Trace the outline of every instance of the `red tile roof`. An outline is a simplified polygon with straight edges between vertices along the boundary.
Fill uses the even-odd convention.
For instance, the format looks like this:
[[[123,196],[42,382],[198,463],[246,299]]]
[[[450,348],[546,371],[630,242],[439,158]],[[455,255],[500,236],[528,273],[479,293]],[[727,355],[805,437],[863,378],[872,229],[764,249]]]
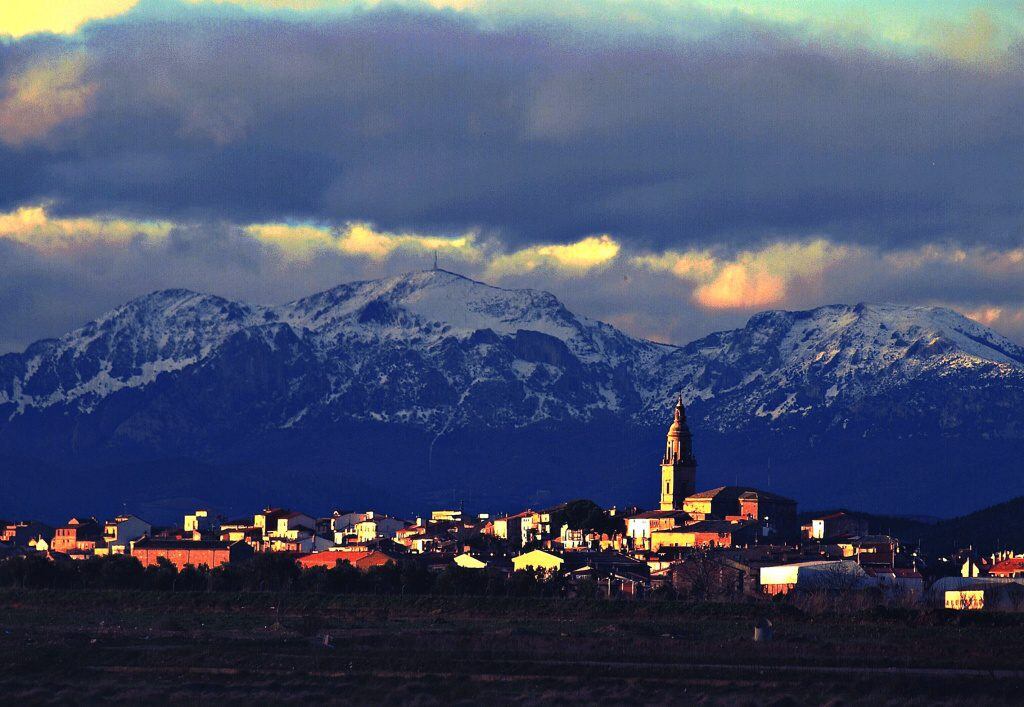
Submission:
[[[996,576],[1005,577],[1009,576],[1024,575],[1024,557],[1009,558],[996,564],[989,569],[989,575]]]

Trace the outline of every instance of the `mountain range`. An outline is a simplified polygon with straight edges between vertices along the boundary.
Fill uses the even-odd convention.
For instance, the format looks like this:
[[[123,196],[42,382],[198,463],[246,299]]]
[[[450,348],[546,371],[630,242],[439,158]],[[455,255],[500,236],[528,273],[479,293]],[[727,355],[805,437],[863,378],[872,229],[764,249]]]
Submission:
[[[230,510],[271,503],[319,507],[375,505],[400,514],[453,503],[496,512],[588,495],[601,502],[651,505],[657,496],[658,460],[674,396],[682,393],[694,433],[699,487],[738,482],[786,493],[806,506],[849,505],[875,511],[953,515],[1024,493],[1024,348],[950,309],[876,304],[832,305],[801,312],[770,311],[755,315],[740,329],[716,333],[680,347],[633,338],[609,325],[574,314],[549,292],[496,288],[443,270],[429,270],[381,280],[347,284],[280,306],[256,306],[185,290],[165,290],[138,298],[59,338],[37,341],[23,352],[0,355],[0,514],[60,514],[90,508],[147,508],[155,517],[199,502]]]

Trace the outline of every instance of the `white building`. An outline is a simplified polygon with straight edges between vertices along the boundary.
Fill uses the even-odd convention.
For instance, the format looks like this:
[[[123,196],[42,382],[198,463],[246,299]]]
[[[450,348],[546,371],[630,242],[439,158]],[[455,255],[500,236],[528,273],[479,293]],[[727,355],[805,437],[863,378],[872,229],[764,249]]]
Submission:
[[[207,532],[216,530],[211,513],[206,509],[198,509],[192,513],[184,516],[183,528],[186,533],[200,534],[203,532]]]
[[[839,591],[870,586],[875,583],[860,565],[850,560],[821,560],[762,567],[760,571],[760,584],[763,591],[768,594],[785,594],[795,589],[815,589]]]
[[[396,532],[410,524],[405,521],[370,511],[364,520],[355,524],[354,528],[356,537],[359,542],[368,542],[382,538],[394,539]]]
[[[104,540],[107,550],[111,554],[123,554],[130,548],[130,543],[152,533],[152,528],[151,524],[133,515],[122,515],[104,523]]]
[[[635,548],[647,548],[650,544],[651,533],[655,531],[670,530],[682,525],[690,518],[686,512],[679,510],[654,510],[626,518],[626,534],[632,541]]]

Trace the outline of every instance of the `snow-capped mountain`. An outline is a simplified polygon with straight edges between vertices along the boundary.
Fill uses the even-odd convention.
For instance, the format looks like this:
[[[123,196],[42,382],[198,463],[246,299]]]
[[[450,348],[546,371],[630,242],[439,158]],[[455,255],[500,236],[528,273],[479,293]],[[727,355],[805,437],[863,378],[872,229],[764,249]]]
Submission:
[[[705,414],[705,425],[723,431],[751,426],[790,426],[811,417],[822,427],[888,425],[884,410],[863,409],[865,401],[889,398],[891,403],[911,403],[910,391],[927,384],[937,388],[954,386],[949,392],[956,397],[932,412],[942,415],[966,402],[954,387],[964,382],[976,396],[982,388],[1020,385],[1024,377],[1024,349],[989,329],[947,308],[865,304],[835,305],[799,312],[771,311],[756,314],[743,329],[713,334],[669,354],[660,365],[672,375],[653,402],[664,399],[672,387],[680,388],[686,401],[698,401]],[[1024,430],[1015,419],[984,427],[993,433],[1010,423],[1020,435]],[[963,422],[984,423],[983,418]]]
[[[32,464],[50,464],[71,476],[120,464],[144,465],[175,458],[183,464],[235,465],[229,477],[238,480],[273,471],[260,487],[277,492],[306,472],[337,474],[350,489],[368,480],[387,493],[414,480],[427,490],[440,482],[469,491],[505,484],[507,493],[569,488],[586,494],[586,483],[622,494],[658,452],[672,397],[682,391],[697,438],[698,457],[713,467],[755,465],[785,440],[785,454],[833,438],[892,440],[960,437],[965,456],[996,439],[1012,445],[1024,438],[1024,348],[948,309],[886,305],[835,305],[804,312],[763,312],[742,327],[675,348],[630,337],[608,325],[571,313],[549,292],[499,289],[443,270],[430,270],[377,281],[351,283],[281,306],[253,306],[183,290],[160,291],[131,302],[58,339],[37,342],[22,353],[0,356],[0,459],[14,475]],[[140,485],[136,475],[121,468],[117,476],[127,489]]]
[[[322,389],[307,391],[280,410],[289,417],[264,421],[269,426],[289,426],[324,417],[410,423],[439,428],[457,422],[520,426],[544,420],[588,416],[599,411],[629,413],[640,404],[634,384],[670,347],[632,339],[606,324],[573,315],[549,292],[498,289],[439,269],[377,281],[348,284],[278,307],[253,307],[183,290],[161,291],[136,300],[59,339],[39,342],[22,354],[0,358],[0,415],[9,419],[26,411],[59,405],[87,415],[115,392],[146,387],[160,375],[209,366],[242,340],[272,356],[309,356],[313,370],[298,371],[299,380],[314,376],[324,379]]]

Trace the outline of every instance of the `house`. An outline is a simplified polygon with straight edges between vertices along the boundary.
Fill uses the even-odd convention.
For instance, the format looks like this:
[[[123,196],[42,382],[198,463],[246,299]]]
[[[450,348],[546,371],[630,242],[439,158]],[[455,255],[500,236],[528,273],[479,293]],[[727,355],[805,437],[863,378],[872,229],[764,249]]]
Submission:
[[[633,546],[637,548],[648,548],[650,544],[651,532],[673,529],[684,524],[691,517],[683,510],[653,510],[626,517],[626,536],[631,539]]]
[[[220,541],[233,543],[241,541],[245,542],[255,549],[262,550],[264,546],[264,530],[255,526],[247,519],[237,519],[221,523],[218,534]],[[195,539],[186,537],[181,539]]]
[[[896,555],[900,549],[897,540],[887,535],[866,535],[840,540],[836,544],[841,551],[844,558],[854,558],[860,565],[878,567],[894,567]]]
[[[746,489],[739,497],[739,510],[736,520],[754,520],[767,530],[766,534],[775,534],[796,539],[799,530],[797,519],[797,504],[795,500],[773,493],[757,489]],[[731,516],[726,516],[726,520],[732,520]]]
[[[520,546],[524,546],[531,542],[541,539],[541,528],[540,524],[541,516],[540,512],[530,512],[523,515],[520,521],[520,529],[521,535],[520,542]]]
[[[603,534],[593,530],[585,529],[571,529],[567,523],[562,525],[559,535],[553,540],[563,549],[570,549],[574,550],[585,549],[597,549],[603,544],[608,542],[610,538],[607,534]]]
[[[552,552],[547,550],[536,549],[512,558],[512,562],[514,571],[529,571],[538,570],[544,573],[554,573],[560,571],[565,563],[564,555]]]
[[[103,542],[103,531],[95,518],[91,517],[72,517],[67,524],[56,529],[50,549],[55,552],[63,553],[77,557],[91,555],[97,546]]]
[[[1024,556],[1005,559],[993,565],[988,571],[988,575],[992,577],[1005,578],[1024,577]]]
[[[989,577],[975,578],[947,577],[939,580],[929,589],[929,595],[935,603],[947,609],[960,610],[998,610],[1018,612],[1024,610],[1024,578],[997,578]]]
[[[739,496],[745,489],[734,486],[723,486],[691,494],[684,499],[683,510],[689,514],[696,520],[700,520],[711,517],[716,518],[723,518],[728,515],[734,515],[738,513],[739,507]]]
[[[360,522],[364,521],[367,517],[367,513],[348,510],[335,510],[330,517],[330,524],[337,544],[344,544],[344,537],[350,536],[355,537],[355,525]]]
[[[797,506],[796,501],[773,493],[748,487],[730,486],[724,486],[692,494],[684,499],[683,508],[693,519],[756,520],[773,534],[788,535],[795,535],[797,528]]]
[[[514,547],[522,547],[524,535],[524,524],[527,530],[532,527],[532,521],[534,513],[532,510],[527,510],[517,514],[498,518],[493,521],[493,532],[494,536],[500,539],[505,540]]]
[[[484,570],[507,574],[513,571],[513,566],[507,557],[499,555],[479,554],[466,552],[454,556],[453,563],[457,566],[465,569]]]
[[[394,535],[395,542],[411,549],[416,545],[417,548],[422,548],[422,543],[418,544],[414,541],[417,539],[423,539],[427,537],[428,533],[428,528],[421,524],[416,524],[398,529]],[[422,551],[418,549],[415,551]]]
[[[217,530],[216,524],[212,515],[208,509],[197,509],[192,513],[184,516],[183,530],[187,534],[192,534],[196,539],[204,533],[210,533]]]
[[[868,566],[864,568],[867,575],[875,580],[875,585],[888,595],[898,595],[914,599],[922,598],[924,592],[924,577],[913,568],[895,568],[881,567],[877,568]]]
[[[844,511],[839,511],[834,513],[823,515],[819,518],[811,519],[810,523],[802,527],[804,538],[812,540],[824,540],[844,536],[863,536],[869,533],[868,520],[864,517]]]
[[[211,569],[227,564],[239,562],[252,557],[254,552],[250,545],[244,542],[177,540],[166,540],[145,538],[134,543],[131,552],[132,556],[138,559],[145,566],[156,566],[160,558],[165,558],[180,570],[189,565],[196,567],[206,566]]]
[[[297,563],[304,568],[320,567],[333,568],[339,563],[346,562],[361,571],[366,571],[374,567],[397,564],[396,558],[379,550],[342,551],[330,550],[305,555],[298,558]]]
[[[52,527],[37,521],[29,521],[7,522],[0,523],[0,542],[15,548],[27,547],[31,541],[40,538],[44,538],[47,542],[53,538],[55,531]]]
[[[605,577],[616,575],[638,578],[647,583],[650,577],[650,571],[647,563],[627,556],[617,552],[599,551],[577,551],[564,554],[569,570],[577,577],[589,574],[595,577]]]
[[[283,509],[265,509],[263,512],[255,515],[253,525],[264,530],[265,535],[287,536],[288,532],[299,527],[311,531],[315,527],[316,521],[313,517],[300,512]]]
[[[395,537],[397,532],[410,524],[405,521],[371,511],[366,514],[365,519],[355,524],[354,528],[357,541],[363,543],[380,538],[386,538],[391,539]]]
[[[566,514],[569,504],[567,503],[562,503],[549,508],[545,509],[534,515],[532,522],[532,538],[526,539],[546,540],[558,535],[566,519]]]
[[[756,521],[748,521],[702,520],[669,530],[658,530],[651,532],[650,543],[652,552],[660,552],[667,548],[726,548],[753,540],[757,537],[760,527]]]
[[[983,577],[988,575],[988,571],[992,565],[985,557],[976,559],[972,556],[968,555],[962,564],[960,572],[962,577],[969,578]]]
[[[484,569],[488,567],[488,562],[469,553],[463,553],[456,556],[453,560],[454,564],[465,569]]]
[[[282,533],[276,533],[268,537],[264,546],[266,551],[275,552],[308,553],[324,551],[335,547],[333,540],[319,536],[311,529],[299,526]]]
[[[136,516],[127,514],[118,516],[104,524],[104,533],[103,538],[108,554],[125,554],[133,540],[137,540],[152,533],[152,525]]]
[[[576,576],[593,575],[606,577],[612,574],[628,575],[649,580],[649,569],[645,562],[631,558],[616,552],[596,551],[577,551],[560,553],[547,550],[537,549],[512,558],[514,571],[540,571],[547,574],[552,574],[564,571],[572,572]]]

